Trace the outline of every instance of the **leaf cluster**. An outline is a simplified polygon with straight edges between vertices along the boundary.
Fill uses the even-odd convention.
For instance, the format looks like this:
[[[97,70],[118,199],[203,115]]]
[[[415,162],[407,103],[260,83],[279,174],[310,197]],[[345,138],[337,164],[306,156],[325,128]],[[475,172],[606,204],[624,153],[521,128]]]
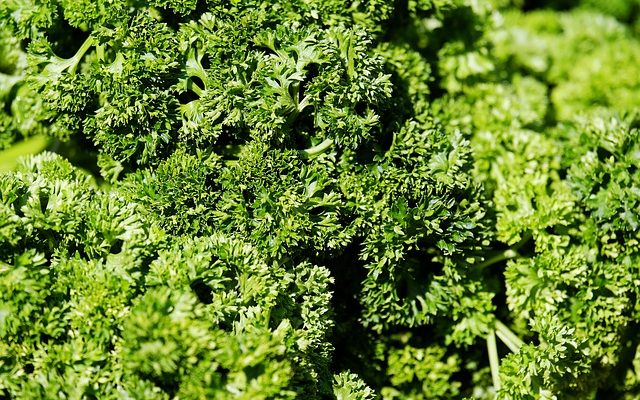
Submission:
[[[638,353],[640,226],[640,122],[638,107],[640,44],[633,26],[638,10],[636,2],[544,2],[545,8],[518,1],[426,0],[393,1],[131,0],[6,0],[0,3],[0,151],[0,208],[0,398],[309,399],[587,399],[605,396],[632,398],[640,392]],[[38,147],[50,151],[17,160],[17,156]]]

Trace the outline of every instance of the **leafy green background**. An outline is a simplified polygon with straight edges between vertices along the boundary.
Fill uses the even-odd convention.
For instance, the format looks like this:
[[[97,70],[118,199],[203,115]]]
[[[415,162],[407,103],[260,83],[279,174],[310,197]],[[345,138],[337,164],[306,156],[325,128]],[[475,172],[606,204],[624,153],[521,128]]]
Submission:
[[[636,0],[529,1],[481,0],[262,1],[258,0],[5,0],[0,3],[0,399],[281,399],[285,398],[386,399],[634,399],[640,396],[639,310],[640,256],[640,40],[640,3]]]

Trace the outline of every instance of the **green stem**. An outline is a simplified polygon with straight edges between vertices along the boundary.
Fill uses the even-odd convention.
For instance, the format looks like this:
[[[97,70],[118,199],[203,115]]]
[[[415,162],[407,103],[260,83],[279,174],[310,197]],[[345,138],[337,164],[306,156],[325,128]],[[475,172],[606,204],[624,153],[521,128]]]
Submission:
[[[37,135],[16,143],[7,149],[0,151],[0,172],[13,170],[17,166],[19,158],[23,156],[37,154],[46,149],[50,142],[50,138],[45,135]]]
[[[300,151],[301,156],[306,158],[310,158],[318,155],[323,153],[333,146],[333,139],[326,139],[317,145],[307,149]]]
[[[498,337],[512,352],[517,353],[524,344],[525,343],[504,324],[497,319],[495,324],[496,328],[495,332]]]
[[[71,58],[65,59],[54,55],[49,59],[49,63],[44,67],[43,72],[44,75],[57,76],[63,73],[63,71],[67,70],[69,74],[75,74],[77,68],[84,56],[91,47],[95,45],[95,41],[92,36],[89,36],[75,54]]]
[[[499,391],[501,384],[499,374],[499,359],[497,349],[495,330],[492,330],[487,337],[487,347],[489,359],[491,374],[495,391]]]
[[[105,59],[105,49],[104,45],[100,44],[97,44],[96,47],[96,54],[97,56],[100,61],[104,61]]]
[[[298,115],[300,113],[304,110],[304,108],[308,107],[310,103],[309,102],[310,100],[308,96],[305,96],[302,101],[299,102],[297,108]]]
[[[202,81],[205,91],[208,87],[207,83],[209,78],[204,68],[201,63],[202,57],[198,55],[197,49],[192,49],[186,62],[186,70],[187,74],[191,77],[196,77]]]
[[[75,74],[76,69],[79,64],[81,60],[90,48],[95,44],[95,41],[90,35],[70,60],[74,60],[73,61],[69,68],[69,74]]]
[[[194,82],[190,79],[189,79],[187,83],[187,89],[188,89],[192,91],[199,97],[203,97],[203,89],[202,89]]]
[[[521,240],[509,249],[505,250],[477,265],[476,268],[481,270],[488,267],[500,262],[510,259],[516,258],[520,256],[518,250],[523,247],[526,243],[530,241],[532,237],[531,234],[525,234]]]
[[[518,257],[518,253],[513,249],[509,249],[500,253],[495,256],[488,259],[481,263],[476,266],[476,269],[483,269],[500,262],[506,260]]]

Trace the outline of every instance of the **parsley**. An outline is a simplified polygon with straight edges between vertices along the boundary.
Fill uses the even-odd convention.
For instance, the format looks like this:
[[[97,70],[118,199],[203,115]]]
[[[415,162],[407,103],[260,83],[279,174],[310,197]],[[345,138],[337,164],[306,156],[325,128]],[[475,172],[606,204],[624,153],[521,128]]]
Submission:
[[[5,0],[0,3],[0,399],[44,398],[255,399],[543,399],[636,398],[640,393],[639,365],[640,151],[638,1],[523,2],[507,0],[316,1],[210,0]]]

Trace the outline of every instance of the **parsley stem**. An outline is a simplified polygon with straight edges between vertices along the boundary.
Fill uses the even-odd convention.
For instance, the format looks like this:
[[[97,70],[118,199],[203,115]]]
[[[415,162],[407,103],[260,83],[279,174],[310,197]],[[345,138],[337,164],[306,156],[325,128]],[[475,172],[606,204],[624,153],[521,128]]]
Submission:
[[[491,372],[493,383],[494,388],[496,392],[500,390],[501,382],[500,384],[499,369],[499,359],[497,349],[495,330],[491,330],[487,338],[487,347]]]
[[[89,49],[97,43],[92,36],[89,36],[77,51],[71,58],[65,59],[54,55],[49,59],[49,63],[45,66],[42,72],[42,77],[50,76],[59,76],[66,70],[70,75],[74,75],[80,62]]]
[[[308,158],[316,156],[323,153],[330,148],[333,144],[333,140],[331,139],[325,139],[325,140],[317,145],[307,149],[303,150],[300,151],[301,155],[304,157]]]
[[[504,324],[497,319],[495,324],[496,328],[495,332],[498,337],[512,352],[517,353],[524,344],[525,343]]]
[[[202,57],[198,55],[198,49],[192,49],[186,62],[186,71],[191,81],[195,77],[199,78],[204,86],[204,90],[208,89],[207,88],[207,83],[209,78],[205,69],[202,65],[201,61]]]
[[[203,89],[200,88],[193,80],[189,79],[187,83],[187,89],[188,89],[194,92],[198,97],[202,97],[203,95]]]
[[[77,51],[74,56],[67,60],[69,64],[69,68],[68,70],[69,74],[75,74],[76,69],[80,62],[82,58],[87,52],[96,42],[91,35],[89,36]]]
[[[477,265],[476,269],[483,269],[500,262],[506,260],[514,258],[518,256],[518,253],[512,249],[508,249],[485,261]]]
[[[522,239],[510,248],[492,257],[477,265],[476,268],[481,270],[488,267],[500,262],[510,259],[516,258],[521,255],[517,251],[521,248],[532,239],[532,234],[527,234],[522,237]]]
[[[49,136],[43,135],[36,135],[14,144],[6,150],[0,151],[0,172],[11,171],[18,165],[18,159],[23,156],[38,154],[46,149],[50,142]]]

